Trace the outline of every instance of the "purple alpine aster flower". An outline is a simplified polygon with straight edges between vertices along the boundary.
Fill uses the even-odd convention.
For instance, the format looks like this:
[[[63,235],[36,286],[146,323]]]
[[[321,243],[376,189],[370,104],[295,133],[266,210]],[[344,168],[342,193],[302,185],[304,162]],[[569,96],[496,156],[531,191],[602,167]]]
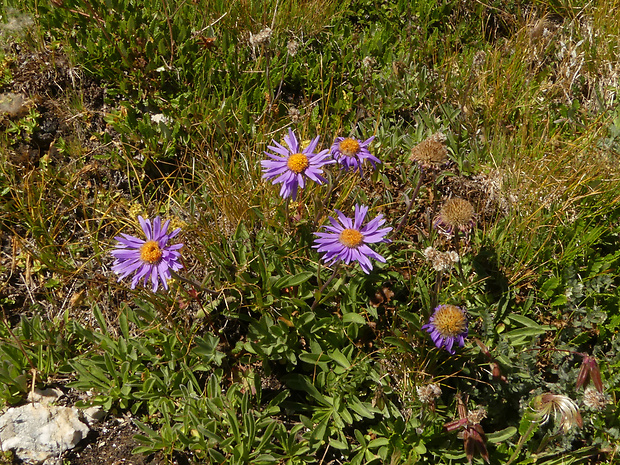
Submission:
[[[261,161],[264,173],[262,178],[273,179],[273,184],[282,183],[280,196],[284,198],[290,197],[294,200],[296,199],[298,187],[304,188],[306,177],[320,184],[327,182],[323,175],[322,166],[335,162],[331,160],[326,160],[330,151],[326,149],[318,153],[313,153],[319,141],[319,136],[313,139],[304,150],[293,132],[289,127],[289,134],[283,138],[288,148],[273,140],[274,145],[267,148],[277,153],[263,152],[272,159]]]
[[[351,138],[337,137],[330,150],[332,155],[337,162],[341,164],[344,170],[348,170],[359,171],[362,176],[362,170],[361,166],[366,159],[373,165],[373,170],[376,169],[376,164],[381,162],[379,159],[371,154],[368,149],[369,144],[374,140],[374,136],[364,141]]]
[[[176,271],[184,267],[179,261],[181,254],[177,251],[184,246],[180,243],[168,246],[167,242],[182,230],[178,229],[167,235],[169,220],[162,225],[160,217],[156,217],[152,223],[138,215],[139,222],[146,236],[146,240],[125,234],[115,237],[118,242],[111,254],[115,260],[112,270],[119,275],[119,281],[135,272],[132,280],[131,289],[135,288],[141,279],[144,279],[144,284],[151,280],[154,292],[156,292],[160,281],[165,289],[169,289],[167,282],[171,277],[170,269]]]
[[[336,210],[340,223],[336,221],[333,217],[329,217],[330,225],[324,227],[329,232],[321,233],[314,233],[317,237],[313,246],[320,252],[326,252],[323,258],[328,263],[341,260],[348,264],[352,261],[358,261],[363,271],[368,274],[373,268],[370,258],[386,263],[386,259],[372,250],[368,244],[391,242],[385,237],[392,227],[380,228],[385,222],[381,214],[362,227],[369,207],[356,205],[355,207],[354,220],[349,219],[340,211]]]
[[[437,348],[444,348],[453,355],[455,352],[453,346],[456,341],[460,347],[464,347],[464,340],[468,333],[468,325],[466,313],[460,308],[454,305],[438,305],[431,316],[428,324],[423,325],[422,329],[428,331]]]

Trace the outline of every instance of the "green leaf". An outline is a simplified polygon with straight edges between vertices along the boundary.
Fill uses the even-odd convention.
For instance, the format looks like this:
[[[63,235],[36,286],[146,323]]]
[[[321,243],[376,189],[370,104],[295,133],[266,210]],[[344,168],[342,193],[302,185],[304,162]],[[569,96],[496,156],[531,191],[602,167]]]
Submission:
[[[559,286],[560,282],[560,278],[556,277],[552,277],[545,281],[540,288],[541,293],[546,297],[549,298],[554,294],[554,290]]]
[[[505,441],[515,435],[518,431],[516,427],[511,426],[502,430],[487,434],[487,439],[489,443],[497,443]]]
[[[538,327],[539,325],[538,323],[531,319],[525,316],[517,314],[511,314],[508,318],[519,323],[524,326],[529,327]]]
[[[419,315],[409,312],[405,311],[401,311],[397,313],[402,319],[414,325],[414,327],[419,327],[421,319]]]
[[[382,438],[378,438],[371,440],[368,444],[368,448],[371,449],[375,449],[380,447],[389,445],[389,439],[384,437],[380,437]]]
[[[561,295],[559,295],[556,299],[552,301],[550,305],[553,307],[565,305],[568,301],[567,297],[563,294]]]
[[[321,364],[329,362],[333,359],[325,354],[303,353],[299,355],[299,359],[306,363],[313,365]]]
[[[303,272],[296,275],[292,275],[281,277],[273,284],[273,288],[280,289],[297,286],[307,281],[317,273],[311,272]]]
[[[389,336],[384,338],[384,342],[391,344],[399,348],[405,352],[413,352],[413,350],[412,346],[403,339],[395,337]]]
[[[331,407],[332,403],[326,397],[321,394],[318,390],[305,376],[298,374],[292,374],[284,377],[285,382],[289,388],[304,391],[321,404],[325,406]]]
[[[103,315],[98,305],[93,306],[93,313],[97,322],[99,325],[103,334],[108,334],[107,327],[104,316]]]
[[[271,421],[265,430],[262,438],[257,448],[255,449],[258,451],[262,450],[268,442],[272,440],[274,430],[278,424],[276,421]]]
[[[371,419],[375,417],[374,416],[373,414],[361,401],[357,400],[358,401],[351,402],[349,406],[349,408],[359,415],[365,418]]]
[[[554,327],[543,325],[537,327],[521,328],[510,331],[503,336],[508,339],[514,343],[517,339],[522,338],[531,337],[541,335],[549,331],[553,331],[557,329]]]
[[[336,350],[329,354],[332,360],[333,360],[337,363],[344,368],[348,369],[351,367],[351,363],[340,351]]]
[[[343,315],[342,319],[343,323],[354,323],[362,325],[364,325],[367,323],[365,318],[362,315],[352,312]]]
[[[334,447],[335,449],[342,450],[348,450],[349,448],[348,444],[345,442],[343,442],[333,438],[330,438],[329,442],[330,446]]]

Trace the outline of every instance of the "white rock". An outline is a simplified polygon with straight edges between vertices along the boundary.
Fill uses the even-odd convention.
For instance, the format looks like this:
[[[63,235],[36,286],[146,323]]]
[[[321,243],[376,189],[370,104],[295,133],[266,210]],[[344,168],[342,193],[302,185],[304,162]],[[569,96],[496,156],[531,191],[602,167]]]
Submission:
[[[84,418],[89,426],[92,427],[96,423],[100,421],[105,415],[105,411],[99,406],[93,406],[83,410]]]
[[[36,388],[28,394],[27,400],[31,402],[37,402],[43,404],[48,405],[55,401],[65,394],[59,389],[55,388],[50,388],[42,390]]]
[[[3,451],[13,450],[16,456],[27,463],[44,465],[56,463],[63,452],[72,448],[88,434],[89,427],[79,420],[79,409],[35,403],[31,403],[21,406],[8,409],[0,419],[0,446]]]

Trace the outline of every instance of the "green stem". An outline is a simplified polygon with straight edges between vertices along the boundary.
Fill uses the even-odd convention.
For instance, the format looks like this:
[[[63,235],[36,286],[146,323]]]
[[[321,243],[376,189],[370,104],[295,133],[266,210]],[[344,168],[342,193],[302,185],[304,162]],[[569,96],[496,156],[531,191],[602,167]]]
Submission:
[[[206,287],[194,281],[184,277],[175,272],[174,270],[170,269],[171,276],[175,279],[186,283],[201,291],[205,292],[212,295],[218,295],[219,292]]]
[[[517,445],[515,450],[506,465],[509,465],[515,461],[518,457],[522,448],[526,442],[533,432],[534,428],[538,426],[538,422],[532,421],[530,425],[524,435],[522,435]]]
[[[457,264],[459,274],[461,279],[464,284],[465,282],[465,277],[462,264],[462,258],[460,249],[459,244],[459,232],[457,227],[454,232],[454,240],[456,252],[458,256],[458,266]]]
[[[404,215],[398,225],[394,231],[392,235],[393,240],[397,239],[399,233],[405,224],[411,210],[414,204],[420,190],[423,180],[423,174],[420,170],[418,181],[416,185],[413,193]]]
[[[334,268],[334,270],[332,274],[328,280],[324,283],[318,292],[318,293],[311,307],[311,310],[314,310],[318,304],[322,295],[324,291],[337,275],[339,271],[339,262]],[[319,266],[320,268],[320,264],[319,262]]]

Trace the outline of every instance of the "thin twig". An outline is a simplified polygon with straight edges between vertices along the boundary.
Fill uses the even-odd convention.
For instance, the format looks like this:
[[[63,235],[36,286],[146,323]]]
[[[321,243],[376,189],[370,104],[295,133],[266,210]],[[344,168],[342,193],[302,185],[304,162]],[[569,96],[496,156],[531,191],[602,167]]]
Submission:
[[[192,32],[192,37],[195,37],[201,34],[206,30],[210,28],[220,21],[222,19],[229,13],[227,12],[226,12],[220,16],[220,17],[210,24],[211,25],[206,26],[200,30],[193,33]]]

